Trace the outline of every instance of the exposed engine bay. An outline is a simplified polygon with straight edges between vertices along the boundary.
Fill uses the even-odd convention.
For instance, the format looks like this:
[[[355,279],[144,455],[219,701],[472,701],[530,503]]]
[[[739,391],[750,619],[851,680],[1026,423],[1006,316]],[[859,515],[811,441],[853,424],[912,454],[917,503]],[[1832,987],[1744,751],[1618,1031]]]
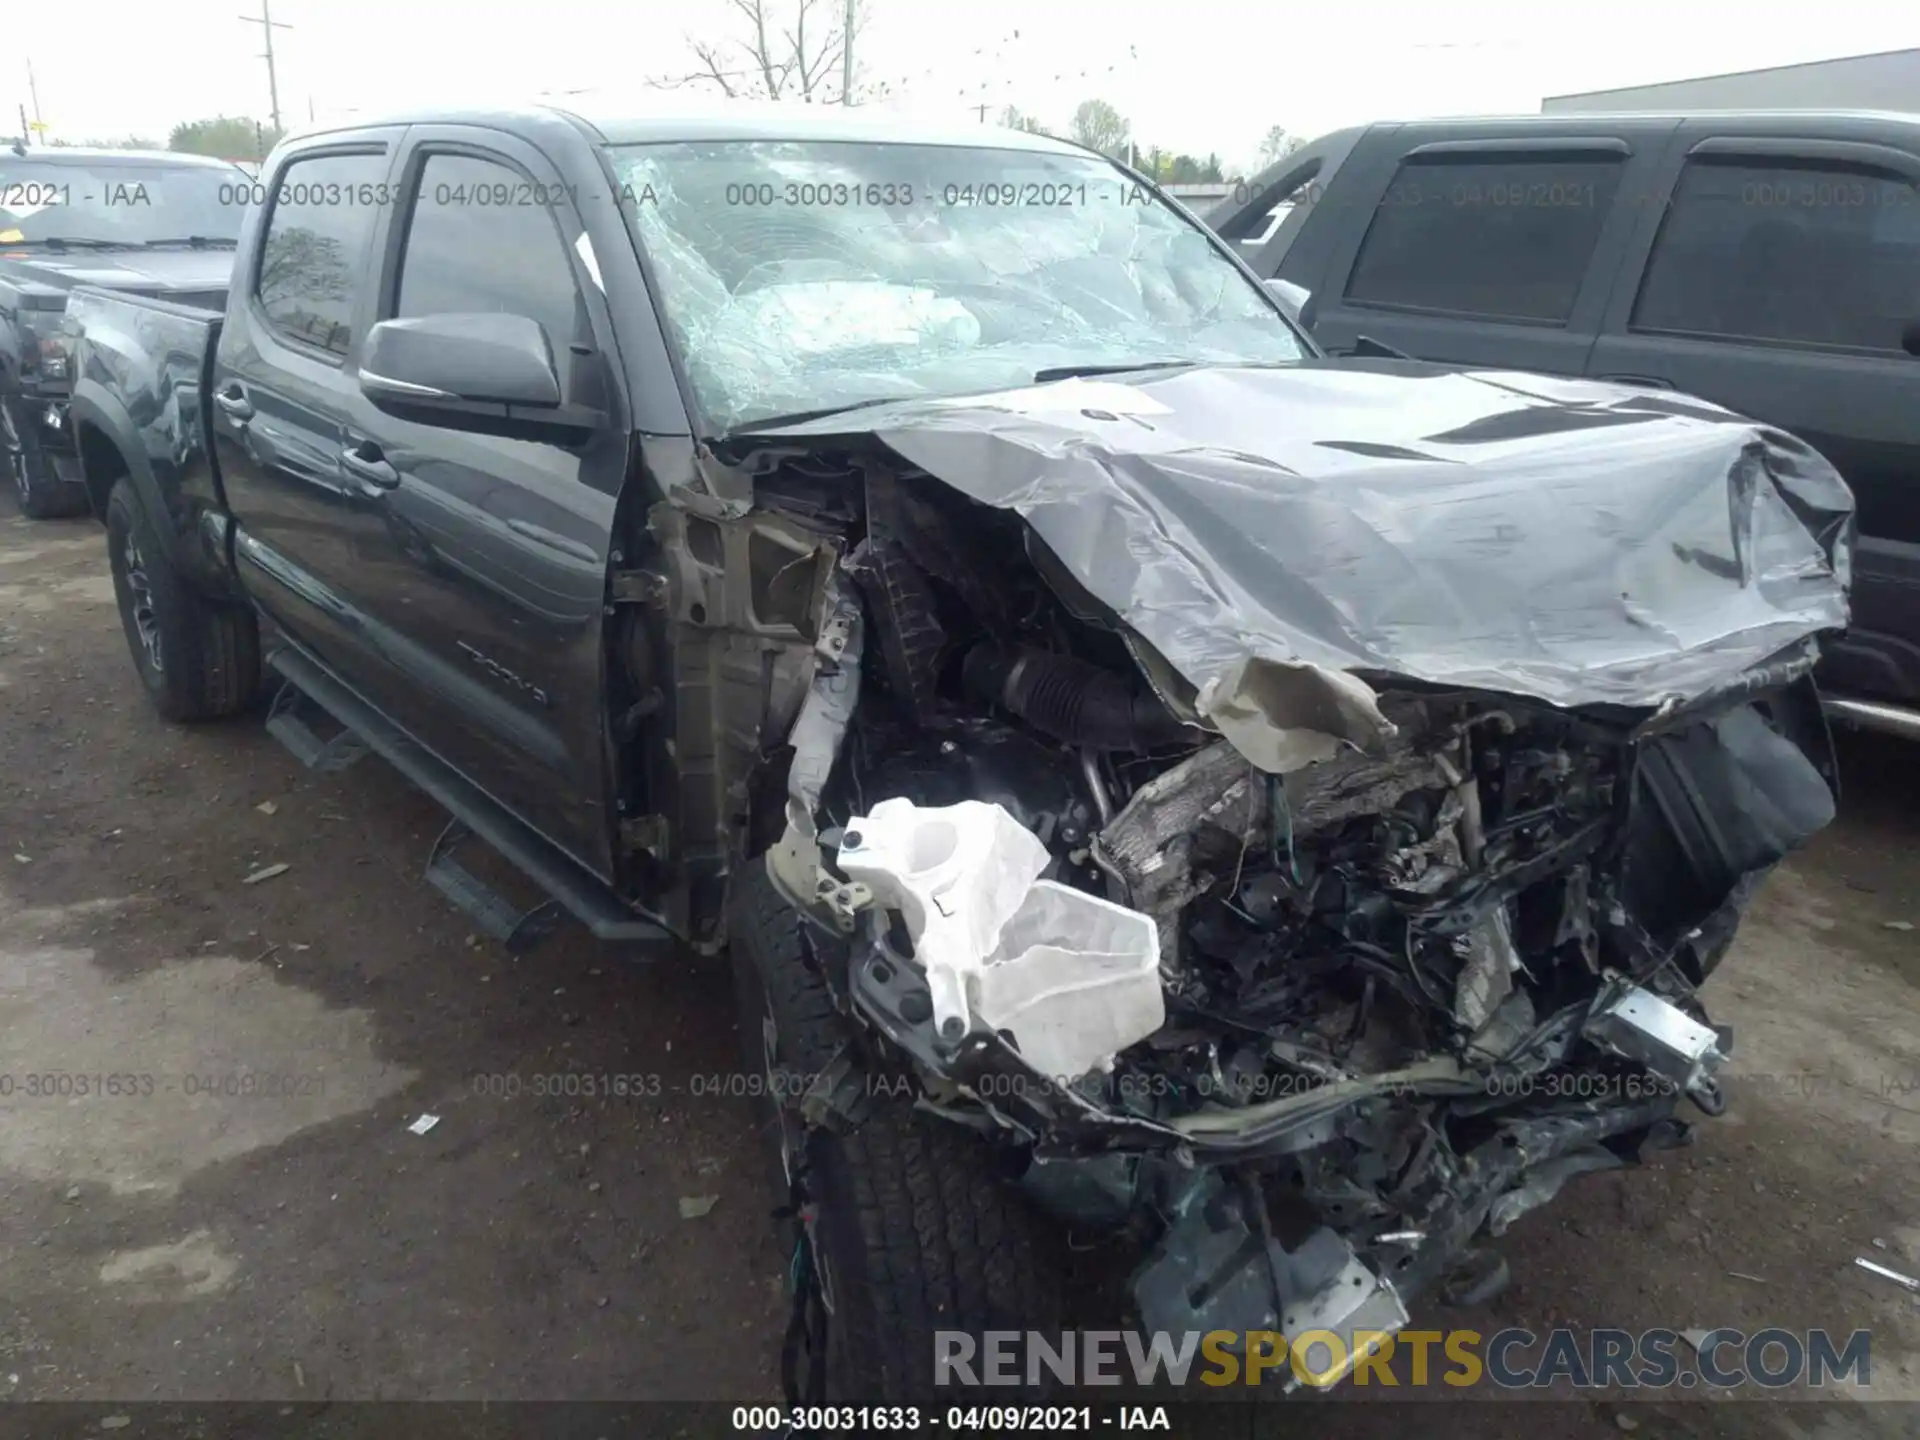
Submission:
[[[771,515],[792,543],[755,586],[807,595],[806,665],[779,657],[761,782],[783,788],[776,833],[746,839],[806,920],[815,958],[875,1053],[913,1073],[920,1102],[1015,1153],[1033,1199],[1077,1224],[1133,1231],[1146,1249],[1132,1292],[1149,1330],[1392,1331],[1419,1294],[1469,1300],[1497,1289],[1505,1267],[1474,1243],[1550,1199],[1568,1178],[1686,1140],[1686,1114],[1723,1108],[1716,1072],[1732,1048],[1698,999],[1758,878],[1833,817],[1832,758],[1810,675],[1847,540],[1819,527],[1843,509],[1830,493],[1808,501],[1821,462],[1789,454],[1764,550],[1808,516],[1790,566],[1819,602],[1756,640],[1758,661],[1715,637],[1724,665],[1660,692],[1557,702],[1581,667],[1500,687],[1278,658],[1221,675],[1194,657],[1220,653],[1218,625],[1177,608],[1150,638],[1017,500],[989,503],[918,467],[891,435],[887,446],[779,441],[736,460],[752,489],[740,526]],[[1138,562],[1134,584],[1152,591],[1154,557],[1123,533],[1112,544]],[[1736,510],[1732,550],[1758,554]],[[1641,658],[1609,673],[1659,679]],[[1711,645],[1671,645],[1690,665]],[[1176,651],[1182,624],[1207,635]]]

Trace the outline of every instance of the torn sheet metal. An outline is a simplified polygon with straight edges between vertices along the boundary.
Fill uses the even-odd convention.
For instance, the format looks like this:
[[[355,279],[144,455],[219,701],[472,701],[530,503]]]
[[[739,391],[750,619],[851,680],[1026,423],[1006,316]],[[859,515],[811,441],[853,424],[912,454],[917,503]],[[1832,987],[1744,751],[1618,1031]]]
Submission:
[[[1495,1237],[1501,1236],[1520,1217],[1547,1204],[1559,1194],[1567,1181],[1579,1175],[1623,1166],[1625,1162],[1617,1155],[1603,1148],[1596,1147],[1549,1159],[1528,1172],[1524,1181],[1494,1200],[1488,1214],[1488,1232]]]
[[[1203,1170],[1174,1205],[1170,1229],[1132,1278],[1131,1286],[1144,1328],[1153,1333],[1257,1332],[1279,1329],[1316,1386],[1331,1386],[1408,1324],[1408,1312],[1392,1283],[1367,1267],[1344,1237],[1324,1226],[1305,1233],[1290,1251],[1273,1237],[1263,1215],[1254,1223],[1260,1198],[1230,1191],[1216,1170]]]
[[[827,580],[827,601],[815,654],[815,675],[787,740],[794,752],[789,770],[785,834],[768,852],[769,874],[789,900],[803,907],[816,900],[826,903],[846,929],[852,927],[851,909],[860,896],[846,894],[821,867],[815,815],[859,699],[864,635],[863,611],[851,584],[836,570]]]
[[[1455,1020],[1468,1032],[1478,1032],[1513,991],[1513,974],[1523,966],[1512,936],[1508,909],[1503,903],[1492,908],[1467,934],[1458,938],[1455,947],[1464,952],[1454,1007]]]
[[[1806,637],[1846,626],[1853,502],[1839,474],[1806,444],[1701,401],[1605,384],[1515,374],[1455,372],[1413,362],[1327,359],[1274,368],[1202,368],[1146,377],[1130,385],[1144,403],[1053,408],[1036,404],[1033,390],[955,400],[898,402],[788,428],[782,435],[870,433],[903,458],[977,501],[1021,514],[1077,580],[1157,649],[1207,701],[1214,720],[1262,768],[1292,769],[1330,736],[1363,744],[1383,731],[1368,686],[1346,677],[1397,677],[1539,698],[1555,705],[1652,706],[1709,692]]]

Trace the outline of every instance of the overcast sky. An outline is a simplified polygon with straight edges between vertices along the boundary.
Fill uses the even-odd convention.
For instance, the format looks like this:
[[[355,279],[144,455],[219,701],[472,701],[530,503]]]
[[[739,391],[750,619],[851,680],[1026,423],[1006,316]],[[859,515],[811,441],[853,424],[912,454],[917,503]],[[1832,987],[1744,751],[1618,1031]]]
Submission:
[[[855,53],[863,79],[890,81],[903,107],[955,117],[984,101],[991,116],[1010,103],[1062,127],[1079,100],[1105,97],[1131,121],[1139,142],[1248,162],[1270,124],[1308,135],[1370,119],[1426,114],[1536,112],[1542,96],[1920,45],[1920,10],[1879,0],[1829,0],[1813,9],[1711,0],[1620,0],[1578,6],[1486,0],[1349,0],[1323,6],[1260,0],[864,0],[870,18]],[[724,38],[735,31],[724,0],[271,0],[276,21],[281,113],[290,125],[394,108],[582,89],[616,92],[688,70],[687,36]],[[84,0],[9,6],[0,66],[0,134],[14,131],[31,61],[49,137],[88,139],[140,134],[163,138],[174,122],[220,114],[266,117],[269,96],[258,27],[236,17],[260,0]]]

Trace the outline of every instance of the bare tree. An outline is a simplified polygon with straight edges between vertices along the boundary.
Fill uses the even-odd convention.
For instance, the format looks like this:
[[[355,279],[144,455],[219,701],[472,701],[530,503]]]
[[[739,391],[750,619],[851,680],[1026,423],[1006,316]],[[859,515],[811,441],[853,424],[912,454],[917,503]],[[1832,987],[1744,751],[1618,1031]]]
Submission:
[[[730,98],[796,99],[809,103],[842,103],[843,61],[849,42],[847,23],[851,16],[853,38],[857,38],[865,18],[865,0],[858,0],[850,7],[842,0],[726,0],[731,34],[725,39],[688,37],[688,44],[697,65],[690,73],[651,82],[662,89],[694,85],[715,88]],[[870,98],[885,86],[869,94],[856,82],[853,99]]]
[[[1290,133],[1282,126],[1276,125],[1269,128],[1262,140],[1259,149],[1259,163],[1262,168],[1269,167],[1288,157],[1304,146],[1306,142],[1304,138]]]
[[[1038,134],[1048,133],[1038,119],[1032,115],[1021,111],[1016,107],[1009,105],[1002,110],[999,123],[1003,128]]]
[[[1115,157],[1123,155],[1126,151],[1130,130],[1128,123],[1110,103],[1099,99],[1091,99],[1080,103],[1072,116],[1070,134],[1076,142]]]

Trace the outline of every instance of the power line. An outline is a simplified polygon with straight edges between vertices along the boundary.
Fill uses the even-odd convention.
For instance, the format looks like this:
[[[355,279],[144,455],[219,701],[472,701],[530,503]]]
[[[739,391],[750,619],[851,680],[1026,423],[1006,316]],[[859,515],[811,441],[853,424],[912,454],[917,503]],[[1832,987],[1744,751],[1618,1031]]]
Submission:
[[[1005,97],[1008,92],[1006,75],[997,72],[1005,67],[1009,45],[1024,38],[1018,29],[996,43],[975,48],[965,59],[982,62],[977,68],[988,71],[984,77],[959,87],[954,93],[970,108],[978,108],[977,103],[964,101],[967,94],[996,94]],[[1050,81],[1055,85],[1090,81],[1097,84],[1131,70],[1139,61],[1137,45],[1128,44],[1125,55],[1102,67],[1096,63],[1077,70],[1065,70],[1051,74]],[[896,87],[900,93],[908,93],[911,83],[952,68],[949,62],[898,75]]]
[[[274,130],[278,132],[282,129],[277,87],[277,79],[272,31],[277,28],[288,29],[294,28],[281,22],[272,21],[270,13],[270,0],[261,0],[261,15],[257,17],[241,15],[243,22],[261,25],[265,39],[265,47],[263,57],[266,61],[270,91],[271,118]]]

